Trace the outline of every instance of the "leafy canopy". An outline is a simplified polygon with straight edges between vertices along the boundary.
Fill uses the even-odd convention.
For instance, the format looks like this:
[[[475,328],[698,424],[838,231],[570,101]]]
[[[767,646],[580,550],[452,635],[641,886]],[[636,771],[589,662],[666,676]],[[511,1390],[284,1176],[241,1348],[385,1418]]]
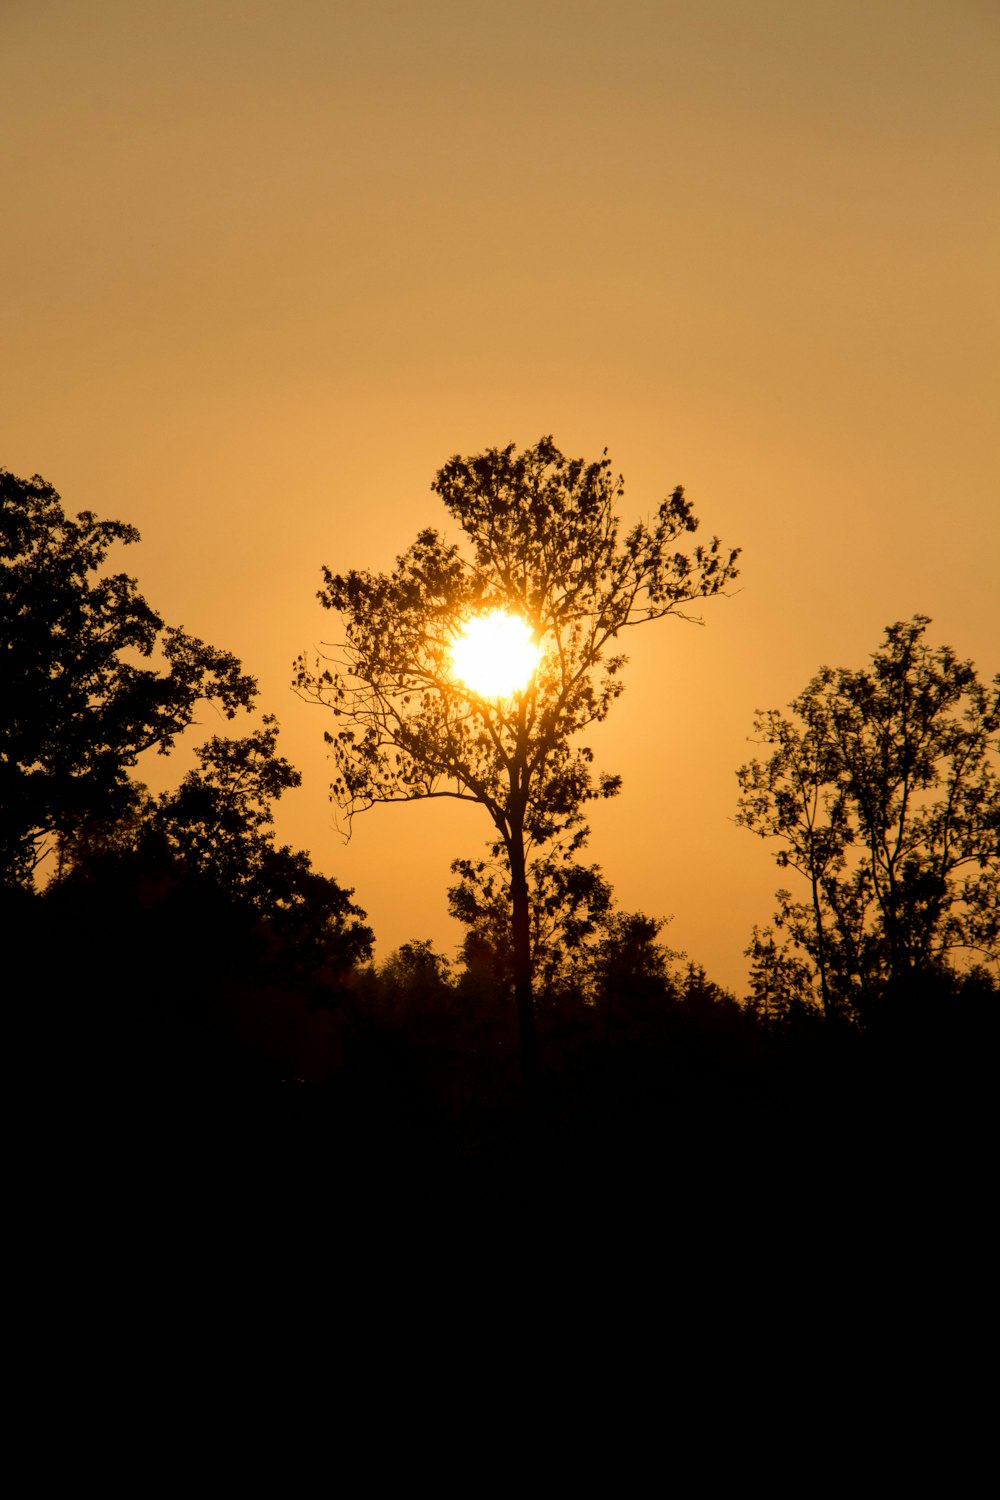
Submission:
[[[294,955],[301,969],[330,962],[344,971],[371,957],[373,933],[364,922],[365,912],[350,899],[354,892],[313,869],[308,853],[275,843],[274,805],[284,792],[301,785],[301,774],[276,750],[278,727],[275,716],[264,716],[262,728],[240,739],[214,737],[195,752],[199,767],[187,774],[175,792],[162,794],[150,816],[149,827],[161,836],[172,859],[267,920],[269,935]]]
[[[597,866],[562,857],[561,849],[547,851],[532,862],[528,876],[530,908],[531,968],[533,982],[544,991],[570,988],[585,989],[596,946],[613,916],[613,890]],[[513,984],[514,953],[508,871],[498,860],[499,850],[491,847],[489,859],[471,860],[462,858],[454,860],[450,869],[459,878],[448,890],[449,913],[466,928],[463,951],[466,967],[480,970],[488,966],[497,982],[509,988]]]
[[[680,487],[660,505],[653,519],[622,534],[616,510],[625,492],[606,455],[595,462],[566,458],[548,437],[519,453],[512,444],[471,458],[453,457],[431,484],[462,531],[461,546],[431,529],[422,531],[391,573],[325,571],[320,602],[343,617],[345,634],[338,653],[314,662],[299,658],[296,681],[300,692],[329,706],[343,724],[327,736],[336,766],[332,795],[348,818],[378,803],[451,796],[485,806],[508,851],[523,834],[529,849],[580,825],[580,806],[592,797],[615,795],[621,783],[611,775],[592,781],[590,749],[569,744],[576,734],[605,719],[622,686],[620,674],[626,658],[612,649],[622,630],[667,615],[721,592],[736,575],[736,555],[717,541],[681,550],[698,523]],[[526,690],[501,700],[479,696],[452,672],[450,651],[462,624],[470,615],[499,608],[527,622],[543,656]]]
[[[756,716],[755,733],[771,753],[740,768],[739,823],[762,837],[779,841],[776,863],[805,877],[808,895],[804,902],[781,890],[778,921],[814,964],[825,1007],[846,1008],[907,978],[958,958],[1000,961],[1000,791],[997,730],[1000,725],[1000,675],[990,688],[948,647],[931,648],[924,639],[929,618],[919,615],[886,628],[884,644],[863,671],[823,668],[785,713],[775,710]]]
[[[132,783],[132,804],[113,821],[85,820],[59,840],[59,874],[47,894],[104,886],[134,895],[137,882],[150,881],[161,899],[174,898],[179,908],[189,905],[219,918],[219,941],[224,944],[227,923],[222,914],[228,912],[229,938],[260,957],[261,942],[250,943],[249,930],[265,943],[270,968],[279,967],[286,978],[314,980],[326,971],[337,978],[371,956],[373,937],[363,910],[351,901],[353,892],[313,869],[308,853],[275,842],[274,805],[286,791],[301,785],[301,774],[277,751],[278,727],[275,717],[265,715],[261,727],[240,738],[215,736],[195,750],[196,767],[186,774],[178,787],[153,798],[139,783]]]
[[[136,543],[139,532],[120,521],[100,521],[90,511],[68,518],[54,489],[38,476],[26,481],[0,470],[0,651],[3,709],[0,725],[0,882],[27,885],[53,839],[84,818],[122,812],[133,800],[128,774],[144,751],[167,752],[193,720],[198,701],[210,697],[229,719],[252,702],[257,688],[234,655],[211,647],[177,627],[168,627],[140,594],[134,577],[102,571],[112,545]]]

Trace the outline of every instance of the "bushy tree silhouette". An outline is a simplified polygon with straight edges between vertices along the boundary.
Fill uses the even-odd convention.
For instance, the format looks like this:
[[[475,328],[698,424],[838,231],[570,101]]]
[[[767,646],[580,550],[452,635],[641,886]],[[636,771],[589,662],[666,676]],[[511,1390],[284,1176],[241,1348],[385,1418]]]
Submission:
[[[612,889],[597,865],[584,866],[558,848],[549,848],[528,863],[532,977],[534,988],[550,992],[572,988],[584,993],[591,979],[596,942],[605,931],[612,909]],[[449,912],[468,929],[462,945],[467,967],[488,967],[503,988],[514,988],[514,947],[508,867],[502,858],[502,849],[493,844],[485,860],[456,859],[450,868],[460,878],[448,890]]]
[[[26,481],[0,470],[0,697],[0,883],[30,885],[35,869],[57,836],[87,818],[115,819],[135,801],[128,774],[144,751],[167,752],[193,720],[197,702],[210,697],[229,719],[252,702],[257,687],[234,656],[166,624],[141,595],[134,577],[101,571],[112,545],[138,541],[138,531],[122,522],[98,520],[91,511],[68,517],[55,490],[38,476]]]
[[[792,1015],[811,1008],[816,1015],[813,987],[814,972],[811,965],[796,952],[794,940],[786,934],[781,941],[777,940],[771,926],[761,928],[755,924],[750,943],[743,953],[751,960],[749,993],[745,1001],[746,1010],[765,1028],[784,1023]]]
[[[929,620],[920,616],[889,626],[868,670],[823,669],[791,704],[790,715],[775,710],[756,716],[755,733],[772,753],[741,767],[738,823],[763,837],[779,840],[778,867],[797,871],[808,882],[805,902],[782,889],[776,923],[812,962],[824,1011],[854,1014],[886,992],[903,993],[921,977],[965,959],[1000,961],[1000,792],[997,731],[1000,726],[1000,675],[989,688],[949,647],[931,648],[923,639]]]
[[[247,906],[267,923],[270,939],[280,947],[286,964],[303,976],[325,968],[328,973],[349,971],[372,955],[373,932],[364,922],[365,912],[351,901],[352,891],[314,870],[308,853],[275,843],[273,806],[285,791],[301,785],[301,775],[277,750],[278,725],[274,716],[265,716],[261,729],[241,738],[215,737],[197,750],[198,768],[188,773],[175,793],[162,794],[151,814],[148,826],[163,839],[173,859],[216,886],[234,901]]]
[[[259,966],[264,952],[270,955],[266,967],[291,980],[324,979],[328,983],[371,957],[373,938],[363,910],[351,901],[352,891],[314,870],[308,853],[275,842],[274,805],[285,792],[301,785],[301,775],[277,750],[278,726],[274,716],[265,716],[261,728],[241,738],[214,737],[195,751],[197,763],[176,789],[152,799],[143,787],[132,786],[133,800],[116,821],[85,820],[59,841],[60,884],[69,885],[108,879],[113,866],[116,885],[129,873],[159,876],[168,888],[200,892],[201,905],[241,916],[238,930],[253,922],[259,940],[254,946]]]
[[[593,797],[615,795],[621,780],[609,774],[593,781],[591,749],[573,744],[578,733],[605,719],[622,688],[620,673],[626,658],[612,650],[620,633],[722,592],[735,574],[736,555],[717,541],[685,551],[679,545],[699,524],[680,488],[660,505],[651,524],[638,523],[622,538],[616,510],[624,492],[605,455],[595,462],[566,458],[548,437],[520,453],[511,445],[467,458],[453,457],[431,484],[464,534],[467,550],[425,529],[389,574],[325,571],[320,601],[343,617],[346,634],[337,655],[297,662],[296,681],[300,693],[328,706],[340,723],[327,737],[337,770],[331,793],[348,818],[377,804],[446,796],[481,804],[493,822],[508,870],[515,990],[526,1079],[530,1090],[538,1068],[533,1002],[529,866],[532,854],[559,838],[580,835],[583,805]],[[456,679],[449,657],[461,623],[479,612],[503,610],[525,621],[543,654],[528,686],[506,698],[483,697]]]
[[[372,935],[350,893],[312,869],[308,854],[275,843],[272,805],[300,776],[277,752],[275,720],[241,738],[213,738],[196,753],[198,765],[175,791],[153,798],[134,777],[139,759],[148,750],[168,754],[207,698],[230,720],[256,703],[256,685],[235,657],[164,623],[141,594],[135,578],[105,569],[111,548],[139,540],[135,528],[85,512],[69,518],[53,488],[38,477],[26,481],[2,471],[0,485],[0,918],[5,937],[4,974],[11,997],[31,1002],[33,1016],[62,1040],[69,1075],[100,1077],[106,1090],[119,1064],[138,1080],[170,1073],[180,1057],[158,1052],[158,1030],[184,1018],[217,1016],[223,995],[295,994],[301,1009],[335,993],[371,950]],[[55,856],[43,882],[35,872],[48,851]]]

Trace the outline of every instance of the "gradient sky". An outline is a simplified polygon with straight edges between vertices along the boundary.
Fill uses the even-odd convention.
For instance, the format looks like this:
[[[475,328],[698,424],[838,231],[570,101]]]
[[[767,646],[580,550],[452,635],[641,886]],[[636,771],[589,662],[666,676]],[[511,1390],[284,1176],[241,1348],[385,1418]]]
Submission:
[[[360,820],[346,849],[331,825],[322,737],[326,716],[290,694],[291,659],[336,629],[314,600],[322,566],[387,568],[423,527],[448,521],[428,483],[449,456],[552,434],[566,453],[595,458],[606,445],[628,488],[623,518],[633,522],[682,482],[707,532],[744,549],[741,593],[706,605],[704,630],[670,619],[631,634],[625,695],[594,739],[598,768],[624,774],[624,795],[594,811],[592,848],[624,907],[675,917],[666,934],[722,982],[742,989],[750,927],[769,918],[779,877],[766,846],[735,827],[736,767],[749,757],[753,710],[787,703],[822,664],[861,666],[890,622],[922,611],[934,619],[929,638],[974,659],[985,677],[1000,668],[997,268],[1000,264],[1000,7],[992,0],[392,0],[203,0],[0,0],[0,158],[2,162],[0,466],[49,479],[68,506],[136,523],[144,541],[118,557],[167,619],[240,654],[283,726],[282,747],[306,780],[282,805],[278,831],[355,892],[375,925],[380,957],[411,936],[453,952],[462,932],[445,911],[451,857],[478,853],[490,830],[485,812],[449,804],[377,809]],[[152,766],[151,782],[179,779],[184,758]]]

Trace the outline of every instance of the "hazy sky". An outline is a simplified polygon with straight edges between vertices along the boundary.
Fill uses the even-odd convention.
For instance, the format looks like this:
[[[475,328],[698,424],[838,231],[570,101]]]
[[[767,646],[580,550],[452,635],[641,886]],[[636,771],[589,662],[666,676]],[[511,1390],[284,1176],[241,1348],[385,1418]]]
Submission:
[[[625,775],[624,795],[594,812],[592,849],[625,907],[675,917],[666,935],[723,982],[742,987],[750,925],[768,920],[779,879],[766,846],[735,827],[736,767],[749,757],[753,710],[787,703],[822,663],[862,665],[888,623],[920,611],[933,617],[932,633],[991,674],[999,668],[998,271],[1000,264],[1000,6],[993,0],[367,0],[0,0],[0,157],[2,161],[0,467],[48,478],[68,506],[136,523],[144,541],[119,557],[167,619],[239,653],[283,725],[282,747],[306,781],[282,806],[279,832],[355,891],[376,927],[380,956],[413,935],[453,952],[462,932],[445,911],[451,857],[478,853],[490,827],[481,810],[438,803],[368,813],[345,849],[331,825],[322,737],[326,716],[290,694],[292,657],[336,631],[315,601],[321,567],[387,567],[422,528],[449,520],[427,486],[448,456],[552,434],[565,452],[595,458],[606,445],[627,482],[625,521],[644,515],[682,482],[707,532],[744,549],[740,594],[706,605],[704,630],[668,619],[631,634],[625,695],[594,740],[598,767]]]

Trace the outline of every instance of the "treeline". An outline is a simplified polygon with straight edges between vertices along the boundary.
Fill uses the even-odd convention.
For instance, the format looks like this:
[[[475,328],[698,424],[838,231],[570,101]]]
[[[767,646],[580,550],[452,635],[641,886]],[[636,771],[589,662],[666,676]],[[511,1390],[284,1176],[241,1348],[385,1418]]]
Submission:
[[[104,569],[111,546],[137,541],[134,529],[84,513],[70,519],[49,484],[0,472],[0,598],[3,672],[0,741],[0,890],[7,1011],[26,1024],[19,1068],[53,1110],[66,1101],[90,1120],[191,1133],[234,1120],[266,1150],[306,1139],[363,1161],[382,1151],[425,1161],[507,1160],[524,1126],[508,876],[494,846],[485,860],[456,859],[449,908],[466,932],[457,964],[416,940],[373,967],[373,934],[352,892],[313,870],[308,854],[276,843],[273,806],[300,778],[278,749],[278,722],[266,714],[249,733],[210,737],[174,789],[153,797],[136,777],[142,754],[168,754],[208,699],[230,720],[257,707],[257,686],[234,657],[164,623],[129,576]],[[602,871],[579,861],[580,844],[537,858],[529,869],[533,982],[544,1087],[540,1107],[551,1149],[575,1168],[618,1149],[634,1163],[695,1140],[723,1139],[737,1154],[788,1126],[832,1140],[893,1113],[963,1108],[989,1094],[996,1018],[1000,817],[996,776],[997,695],[949,651],[924,644],[925,618],[891,628],[866,672],[822,672],[788,712],[762,716],[757,734],[770,753],[740,770],[740,822],[777,845],[779,866],[800,876],[802,892],[780,891],[774,923],[752,934],[750,992],[737,1000],[663,941],[661,920],[619,910]]]

